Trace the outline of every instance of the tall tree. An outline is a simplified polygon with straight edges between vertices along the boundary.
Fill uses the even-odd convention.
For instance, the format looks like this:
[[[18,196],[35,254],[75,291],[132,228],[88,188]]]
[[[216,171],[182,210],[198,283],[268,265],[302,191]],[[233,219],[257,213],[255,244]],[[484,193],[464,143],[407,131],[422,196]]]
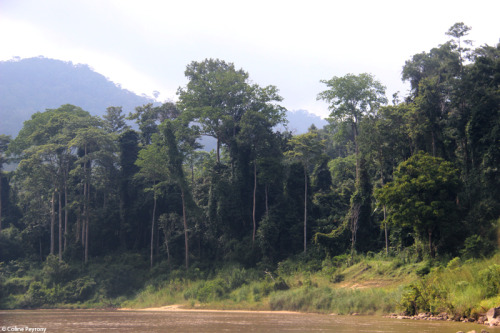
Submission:
[[[76,163],[77,166],[74,171],[74,174],[79,176],[81,180],[81,185],[83,188],[83,194],[81,197],[81,213],[82,229],[81,238],[84,249],[84,262],[88,263],[89,249],[90,227],[91,217],[94,213],[92,209],[92,201],[91,192],[94,185],[97,189],[97,182],[94,182],[96,175],[96,167],[104,167],[108,164],[109,154],[113,154],[116,150],[114,142],[111,135],[105,130],[101,120],[97,118],[88,118],[82,127],[77,130],[75,136],[68,144],[69,149],[76,149],[79,153],[79,157]]]
[[[359,125],[363,117],[368,114],[374,114],[382,104],[387,102],[385,95],[385,87],[370,74],[364,73],[358,75],[348,74],[343,77],[334,77],[329,80],[321,80],[322,83],[326,84],[329,89],[318,94],[317,100],[323,100],[330,103],[329,108],[331,111],[330,118],[333,120],[345,121],[351,124],[353,130],[355,147],[355,152],[357,160],[356,167],[356,179],[359,179],[359,146],[358,141],[359,129]]]
[[[300,162],[303,168],[304,176],[304,241],[303,241],[305,253],[307,250],[307,212],[308,190],[308,178],[311,166],[318,157],[323,153],[325,142],[319,139],[317,131],[313,131],[293,137],[289,142],[291,149],[284,154],[292,160]]]
[[[462,43],[464,44],[471,45],[473,41],[467,40],[463,40],[462,38],[468,35],[468,34],[472,27],[466,25],[462,22],[457,22],[451,27],[449,29],[445,34],[454,38],[453,42],[459,54],[461,73],[463,69],[463,53],[469,51],[469,49],[463,47]]]
[[[38,162],[44,173],[33,173],[40,177],[47,177],[51,191],[50,197],[51,213],[51,254],[55,251],[54,240],[55,234],[53,230],[56,216],[56,197],[59,203],[59,226],[58,230],[59,248],[59,258],[62,259],[63,244],[62,237],[67,244],[68,217],[67,192],[69,173],[75,158],[68,146],[70,141],[81,127],[90,125],[90,114],[78,107],[68,104],[55,109],[49,109],[44,112],[39,112],[33,115],[31,119],[27,121],[9,149],[21,162],[25,168],[35,168]],[[64,212],[64,229],[63,226],[63,210]],[[64,198],[64,209],[63,206],[63,196]]]
[[[131,128],[127,125],[125,121],[126,118],[124,114],[122,114],[122,107],[117,107],[111,106],[106,109],[106,114],[102,115],[105,122],[105,125],[109,132],[119,134]]]
[[[164,186],[169,176],[168,168],[167,151],[165,146],[158,144],[155,138],[159,135],[155,135],[153,138],[153,143],[145,147],[139,151],[136,164],[139,169],[137,175],[137,177],[144,179],[152,185],[145,190],[153,193],[153,206],[151,222],[150,255],[150,267],[153,268],[154,241],[157,199],[162,191],[162,186]]]
[[[189,194],[188,186],[183,169],[184,156],[179,146],[180,141],[185,138],[186,131],[179,131],[180,127],[186,126],[186,124],[179,121],[175,122],[167,120],[161,124],[161,130],[167,150],[167,155],[168,159],[167,166],[171,182],[177,185],[180,190],[182,206],[182,216],[184,232],[185,250],[185,266],[187,270],[189,266],[189,230],[187,222],[187,202]],[[180,138],[176,138],[175,134],[176,126],[178,130],[177,132]],[[190,139],[189,134],[187,138]]]
[[[231,135],[234,129],[234,125],[240,120],[245,111],[247,97],[248,85],[246,82],[249,74],[241,69],[237,70],[233,64],[217,59],[207,59],[201,62],[193,62],[186,67],[185,75],[189,81],[186,87],[178,90],[180,108],[184,110],[183,114],[201,125],[202,130],[202,134],[214,137],[217,141],[217,161],[220,162],[220,151],[221,143],[229,143],[227,134]]]

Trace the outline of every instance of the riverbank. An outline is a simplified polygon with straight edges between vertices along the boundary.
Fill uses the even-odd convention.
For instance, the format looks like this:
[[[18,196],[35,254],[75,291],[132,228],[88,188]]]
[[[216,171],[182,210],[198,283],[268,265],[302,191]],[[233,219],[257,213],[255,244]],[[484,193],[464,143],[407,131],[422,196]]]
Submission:
[[[272,270],[263,267],[246,269],[240,266],[230,265],[208,271],[194,267],[189,270],[170,270],[168,266],[155,268],[154,272],[146,269],[124,270],[124,263],[116,264],[99,263],[84,273],[56,260],[49,260],[42,269],[20,269],[2,283],[2,296],[0,300],[3,309],[57,308],[74,309],[109,309],[124,308],[134,310],[157,308],[162,311],[174,311],[178,309],[256,311],[282,311],[348,315],[354,314],[373,315],[387,315],[393,313],[410,316],[426,313],[438,314],[447,312],[450,317],[478,321],[490,308],[500,306],[500,253],[486,259],[462,260],[463,259],[414,261],[400,257],[389,257],[382,254],[375,254],[354,257],[342,256],[321,260],[285,260]],[[137,281],[137,288],[126,283],[130,281]],[[123,278],[126,273],[136,279]],[[141,273],[144,281],[139,285]],[[45,273],[47,278],[41,278]]]
[[[416,263],[405,263],[395,259],[363,257],[356,262],[336,264],[334,260],[323,262],[321,268],[314,271],[286,261],[273,273],[265,272],[260,278],[257,271],[248,272],[240,268],[221,272],[207,279],[199,280],[170,280],[154,285],[149,285],[133,297],[121,304],[129,309],[160,308],[169,304],[177,304],[185,309],[235,310],[254,311],[285,311],[347,315],[354,314],[369,314],[386,315],[393,313],[409,316],[413,316],[423,312],[435,314],[448,313],[450,318],[477,321],[491,308],[500,305],[500,254],[488,259],[462,261],[458,258],[445,262],[436,262],[424,261]]]

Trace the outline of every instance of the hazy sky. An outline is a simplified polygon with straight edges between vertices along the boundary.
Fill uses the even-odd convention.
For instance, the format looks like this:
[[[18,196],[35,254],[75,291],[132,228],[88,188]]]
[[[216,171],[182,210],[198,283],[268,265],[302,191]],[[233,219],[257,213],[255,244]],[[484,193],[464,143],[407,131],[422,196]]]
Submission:
[[[9,60],[15,56],[24,57],[42,56],[85,64],[127,89],[152,96],[154,90],[161,91],[160,100],[175,100],[177,88],[186,84],[184,70],[191,61],[201,61],[207,58],[218,58],[234,64],[248,72],[252,81],[262,86],[272,84],[278,87],[284,99],[283,105],[290,110],[305,109],[323,116],[328,115],[327,104],[316,101],[317,94],[326,88],[319,80],[352,73],[369,72],[386,86],[388,99],[398,90],[404,97],[408,87],[401,82],[401,68],[412,55],[426,51],[447,41],[446,30],[456,22],[463,22],[473,28],[468,38],[474,40],[476,47],[485,44],[496,45],[500,37],[500,0],[467,0],[360,1],[352,0],[265,1],[181,0],[171,1],[135,0],[0,0],[0,60]]]

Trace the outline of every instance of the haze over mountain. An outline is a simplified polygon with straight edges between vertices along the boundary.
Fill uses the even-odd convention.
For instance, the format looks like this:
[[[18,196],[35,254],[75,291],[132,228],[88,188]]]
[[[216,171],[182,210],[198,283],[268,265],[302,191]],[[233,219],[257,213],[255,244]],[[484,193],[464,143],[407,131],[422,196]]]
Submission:
[[[29,119],[33,113],[53,108],[66,104],[72,104],[78,106],[94,115],[103,115],[109,106],[122,106],[124,113],[127,114],[139,106],[155,101],[147,96],[140,96],[130,91],[121,88],[119,84],[112,82],[107,78],[91,69],[88,65],[84,65],[41,57],[35,58],[21,59],[17,58],[9,61],[0,61],[0,134],[6,134],[15,137],[23,125],[24,121]],[[312,124],[321,129],[327,122],[321,118],[304,110],[299,110],[287,113],[287,117],[289,121],[288,128],[296,134],[304,133]]]

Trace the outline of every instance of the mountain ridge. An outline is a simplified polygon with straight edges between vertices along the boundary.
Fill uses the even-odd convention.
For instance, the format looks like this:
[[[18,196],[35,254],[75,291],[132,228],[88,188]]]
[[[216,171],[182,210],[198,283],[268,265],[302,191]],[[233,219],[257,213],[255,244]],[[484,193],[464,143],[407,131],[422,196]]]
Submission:
[[[156,102],[153,98],[138,95],[128,90],[121,88],[120,84],[113,82],[101,74],[95,71],[88,65],[47,58],[40,56],[38,57],[21,59],[17,57],[7,61],[0,61],[0,134],[6,134],[15,137],[24,124],[34,113],[56,108],[66,104],[72,104],[80,107],[93,115],[100,116],[104,115],[108,106],[121,106],[125,114],[134,111],[135,107]],[[297,110],[295,111],[287,111],[288,127],[294,134],[305,133],[312,123],[319,128],[323,127],[327,121],[305,110]]]

